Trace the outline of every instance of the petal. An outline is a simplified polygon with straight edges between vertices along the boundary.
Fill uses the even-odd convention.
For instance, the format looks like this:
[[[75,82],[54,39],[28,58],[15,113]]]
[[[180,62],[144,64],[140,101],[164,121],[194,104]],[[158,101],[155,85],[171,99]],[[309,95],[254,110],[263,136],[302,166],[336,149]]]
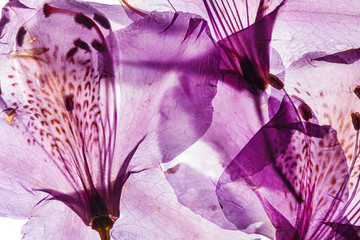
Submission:
[[[80,218],[72,211],[66,206],[62,203],[57,201],[47,201],[41,203],[37,206],[31,211],[31,216],[26,224],[22,227],[21,232],[23,235],[23,239],[36,239],[40,240],[57,239],[61,240],[76,239],[99,239],[98,233],[88,227],[84,225]]]
[[[161,169],[148,170],[131,176],[125,185],[123,194],[120,218],[116,221],[112,235],[115,239],[143,239],[147,240],[154,239],[170,239],[245,239],[256,239],[260,236],[254,235],[247,235],[238,231],[225,230],[220,228],[214,224],[199,216],[194,214],[190,210],[179,204],[170,186],[167,182]]]
[[[178,198],[179,202],[198,214],[226,229],[233,229],[234,225],[228,222],[229,221],[235,224],[237,228],[250,233],[258,233],[273,236],[274,232],[273,228],[260,202],[254,193],[245,186],[238,191],[241,192],[243,208],[239,208],[236,212],[226,212],[225,215],[228,219],[224,219],[223,210],[219,204],[217,196],[214,195],[218,179],[225,168],[236,155],[246,144],[268,119],[267,98],[266,94],[255,95],[244,86],[238,84],[238,78],[230,75],[226,75],[223,81],[217,87],[218,92],[213,101],[214,111],[213,121],[209,129],[202,138],[188,149],[171,163],[164,165],[166,177],[173,188]]]
[[[37,12],[29,9],[17,2],[10,2],[4,10],[5,16],[9,16],[10,22],[3,30],[4,38],[8,41],[6,46],[10,52],[0,58],[5,68],[1,70],[8,80],[1,82],[2,92],[2,98],[7,105],[12,107],[24,117],[19,119],[17,126],[26,130],[27,146],[42,146],[43,158],[52,163],[53,171],[58,170],[57,174],[64,183],[57,188],[51,188],[52,184],[38,190],[52,189],[57,192],[68,193],[76,193],[77,199],[86,209],[77,212],[87,225],[90,221],[91,217],[100,213],[95,213],[88,198],[98,195],[94,189],[103,187],[106,173],[98,171],[103,167],[102,157],[107,158],[105,146],[113,139],[105,137],[105,132],[110,131],[108,122],[104,123],[106,116],[106,111],[100,110],[103,99],[108,97],[100,94],[103,86],[99,86],[101,79],[107,79],[106,84],[114,84],[113,77],[110,76],[113,72],[109,47],[104,37],[112,31],[108,20],[102,15],[95,11],[90,18],[84,14],[46,4]],[[22,9],[18,12],[29,10],[23,17],[28,17],[31,11],[34,15],[25,21],[18,14],[17,9]],[[85,12],[91,11],[88,5],[84,5]],[[40,163],[34,166],[39,167],[44,165]],[[79,4],[74,9],[81,9]]]
[[[120,159],[142,138],[146,136],[133,158],[132,163],[136,165],[140,164],[145,168],[147,163],[168,162],[192,144],[205,133],[211,122],[213,109],[211,103],[216,91],[216,84],[218,77],[217,69],[219,62],[218,51],[205,29],[198,26],[188,38],[184,40],[192,15],[180,13],[174,22],[173,13],[154,13],[121,31],[115,33],[118,44],[118,67],[116,73],[118,78],[120,101],[118,121],[119,125],[118,132],[118,152]],[[114,166],[119,166],[115,161]]]
[[[328,124],[332,126],[337,132],[339,141],[345,153],[349,167],[353,160],[356,138],[356,132],[352,126],[351,113],[359,111],[360,107],[360,101],[354,92],[358,84],[358,73],[360,69],[360,62],[357,61],[351,64],[340,64],[323,61],[314,61],[310,64],[293,63],[286,71],[286,77],[285,88],[288,93],[295,95],[301,98],[311,107],[318,118],[321,125]],[[350,185],[351,191],[355,186],[359,170],[358,171],[359,162],[357,161],[353,172],[351,176]]]
[[[212,36],[218,40],[222,39],[231,34],[248,27],[256,21],[258,21],[264,16],[274,10],[279,3],[276,1],[267,1],[259,0],[242,2],[244,1],[227,1],[207,0],[174,0],[168,1],[164,0],[146,1],[127,0],[122,2],[129,15],[141,16],[141,14],[146,14],[152,11],[166,11],[189,12],[197,14],[204,18],[209,23],[212,35]]]
[[[310,123],[299,124],[297,114],[292,104],[285,98],[278,112],[271,121],[258,132],[227,168],[219,180],[217,192],[221,203],[224,207],[236,208],[240,206],[231,204],[227,207],[227,202],[241,203],[230,193],[237,193],[237,185],[247,184],[259,197],[269,216],[275,210],[275,219],[287,219],[283,221],[275,221],[274,216],[270,217],[278,231],[277,235],[288,229],[286,221],[287,221],[301,234],[327,234],[319,230],[324,227],[319,220],[335,218],[342,204],[348,197],[348,190],[340,190],[347,177],[347,166],[344,154],[336,138],[336,132],[327,126],[320,126]],[[292,99],[298,107],[298,100]],[[305,138],[303,133],[308,134]],[[329,164],[330,158],[332,162]]]
[[[350,28],[350,26],[355,26],[359,24],[360,19],[357,14],[360,7],[359,1],[346,1],[346,4],[339,0],[330,0],[325,3],[314,0],[309,1],[287,1],[285,5],[279,12],[277,21],[274,27],[273,38],[274,40],[271,45],[279,52],[286,68],[293,62],[298,60],[303,57],[309,59],[320,57],[325,55],[347,50],[354,48],[359,48],[360,45],[358,41],[359,30],[355,28]]]
[[[0,136],[7,136],[0,138],[0,146],[1,144],[0,154],[2,161],[0,161],[0,174],[2,185],[0,189],[0,212],[1,216],[16,217],[30,217],[32,208],[48,195],[35,189],[47,187],[67,190],[71,188],[62,174],[57,170],[57,166],[46,158],[47,154],[40,146],[29,146],[27,139],[26,129],[22,128],[18,128],[13,125],[8,124],[5,119],[4,113],[1,113],[0,124]]]

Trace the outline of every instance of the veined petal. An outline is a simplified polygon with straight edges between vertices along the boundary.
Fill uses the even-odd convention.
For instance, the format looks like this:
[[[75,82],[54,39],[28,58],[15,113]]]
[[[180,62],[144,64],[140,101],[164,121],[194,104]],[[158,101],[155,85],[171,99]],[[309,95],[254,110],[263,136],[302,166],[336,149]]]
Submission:
[[[330,0],[323,2],[314,0],[306,1],[287,1],[283,8],[279,12],[277,21],[274,27],[273,36],[273,41],[271,44],[280,54],[285,66],[288,67],[291,63],[303,58],[309,60],[342,51],[359,48],[360,46],[358,39],[359,31],[357,28],[349,28],[349,26],[355,26],[359,24],[360,20],[358,14],[360,7],[359,1],[352,1]]]
[[[30,9],[21,3],[13,0],[4,8],[1,29],[5,43],[2,47],[5,53],[0,60],[4,67],[1,72],[7,79],[1,82],[1,103],[4,118],[2,124],[9,128],[4,131],[24,136],[19,143],[4,150],[4,157],[11,158],[11,152],[19,149],[24,141],[24,151],[39,150],[32,156],[28,166],[33,170],[35,179],[16,178],[20,185],[25,182],[23,188],[31,194],[39,195],[48,194],[44,202],[57,200],[62,202],[80,217],[82,221],[100,232],[109,230],[120,213],[119,207],[122,188],[131,175],[153,168],[160,161],[169,161],[188,147],[204,134],[211,122],[212,110],[211,101],[215,94],[218,76],[219,54],[205,27],[188,29],[193,17],[188,14],[179,14],[176,21],[170,13],[161,14],[157,13],[131,25],[128,29],[112,32],[111,23],[104,15],[86,6],[68,7],[67,2],[45,4],[41,9]],[[111,221],[110,225],[95,224],[99,220]],[[18,158],[13,158],[15,167],[21,163]]]
[[[137,11],[146,14],[152,11],[166,11],[191,12],[199,15],[206,20],[209,24],[211,32],[215,39],[220,40],[232,34],[248,27],[257,21],[261,20],[262,17],[273,11],[282,1],[276,0],[266,1],[260,0],[248,1],[236,1],[204,0],[161,0],[149,1],[127,0],[126,1],[122,1],[124,6],[128,11],[130,15],[136,15],[141,16],[141,14],[136,14]]]
[[[4,11],[11,16],[10,22],[19,28],[15,31],[6,24],[3,32],[10,52],[3,56],[1,60],[5,67],[1,72],[13,72],[7,75],[7,81],[1,81],[2,97],[7,105],[16,109],[23,115],[23,119],[13,126],[27,129],[27,145],[32,146],[40,145],[45,153],[45,158],[57,165],[58,174],[63,176],[71,186],[55,190],[62,192],[77,192],[87,211],[79,212],[84,222],[88,224],[93,214],[98,215],[91,205],[92,198],[98,194],[94,188],[101,186],[104,173],[99,170],[109,156],[105,147],[109,140],[104,137],[105,131],[113,131],[107,123],[101,124],[104,120],[100,108],[100,81],[106,79],[111,85],[112,61],[104,35],[109,33],[111,28],[96,23],[95,18],[100,18],[105,21],[105,17],[95,12],[92,19],[81,13],[47,4],[23,24],[18,22],[23,15],[18,16],[17,8],[25,8],[11,2]]]
[[[285,97],[278,112],[271,121],[262,128],[249,142],[230,164],[219,179],[217,191],[220,203],[226,208],[237,208],[242,207],[229,203],[235,202],[239,203],[234,196],[241,198],[241,193],[236,190],[237,185],[246,184],[256,193],[277,230],[277,237],[283,236],[285,240],[291,238],[310,239],[317,239],[325,236],[329,236],[330,232],[329,228],[324,230],[323,220],[336,218],[348,196],[346,185],[348,167],[346,163],[346,159],[341,147],[336,138],[336,132],[328,126],[321,126],[308,122],[300,123],[294,106]],[[292,237],[285,234],[290,226],[294,228]],[[298,100],[294,99],[296,106],[300,106]]]
[[[116,74],[118,78],[120,101],[118,137],[119,141],[119,154],[125,154],[146,132],[146,136],[134,157],[133,164],[146,158],[154,163],[160,160],[168,162],[188,147],[204,134],[211,122],[213,109],[211,105],[211,101],[215,94],[218,75],[219,56],[218,51],[205,29],[198,26],[188,38],[184,39],[193,15],[180,13],[173,23],[173,13],[153,13],[146,18],[115,34],[118,41],[118,66]],[[126,143],[121,139],[127,139]],[[162,44],[158,44],[161,40]]]
[[[31,212],[31,216],[26,224],[22,227],[21,232],[23,235],[23,239],[36,239],[40,240],[57,239],[61,240],[76,239],[99,239],[98,234],[90,228],[85,228],[80,218],[72,211],[66,206],[62,203],[57,201],[44,201],[37,206],[33,208]]]
[[[209,239],[258,239],[259,235],[247,235],[239,231],[225,230],[208,221],[200,216],[196,215],[178,202],[175,195],[173,194],[172,189],[160,168],[158,168],[132,175],[124,187],[123,198],[123,203],[121,207],[121,214],[115,225],[112,235],[115,239],[142,239],[146,240],[157,239],[161,240],[194,239],[206,240]]]
[[[354,91],[358,85],[358,73],[360,70],[360,62],[357,61],[351,64],[343,64],[320,61],[314,61],[310,64],[304,64],[304,60],[292,64],[286,71],[286,77],[285,88],[288,93],[298,96],[304,100],[313,109],[315,114],[318,118],[320,124],[330,124],[337,132],[339,141],[345,153],[349,166],[351,166],[353,159],[356,140],[356,132],[352,126],[351,113],[358,111],[360,108],[360,99],[355,95]],[[356,161],[354,170],[350,180],[350,189],[354,189],[359,173],[358,167],[360,161]]]
[[[165,174],[169,182],[174,189],[179,202],[189,208],[196,213],[224,228],[229,229],[237,228],[248,233],[257,233],[266,235],[271,237],[274,236],[274,229],[261,204],[255,195],[245,184],[243,188],[236,186],[243,198],[241,203],[237,202],[243,207],[231,212],[225,212],[226,220],[223,213],[228,209],[223,209],[221,204],[214,193],[216,189],[216,184],[221,174],[229,163],[238,153],[269,118],[268,113],[267,97],[266,93],[258,95],[249,90],[243,85],[239,85],[238,78],[232,75],[226,75],[223,81],[219,83],[217,88],[218,92],[213,101],[214,111],[213,121],[209,129],[202,138],[169,164],[164,164]]]

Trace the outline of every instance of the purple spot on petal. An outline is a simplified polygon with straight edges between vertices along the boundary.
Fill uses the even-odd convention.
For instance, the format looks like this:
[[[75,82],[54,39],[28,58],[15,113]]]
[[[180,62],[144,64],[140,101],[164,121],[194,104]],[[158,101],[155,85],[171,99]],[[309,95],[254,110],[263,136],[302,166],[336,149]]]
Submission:
[[[78,50],[78,49],[79,48],[75,47],[71,49],[70,49],[67,54],[66,57],[68,59],[74,56]]]
[[[68,95],[64,97],[64,101],[65,107],[67,111],[72,111],[74,108],[74,103],[72,97],[69,95]]]

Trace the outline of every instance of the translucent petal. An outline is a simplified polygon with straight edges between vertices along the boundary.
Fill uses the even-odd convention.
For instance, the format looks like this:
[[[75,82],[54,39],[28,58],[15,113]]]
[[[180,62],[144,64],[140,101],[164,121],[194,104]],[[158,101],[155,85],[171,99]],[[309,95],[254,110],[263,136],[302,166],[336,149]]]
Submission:
[[[328,126],[321,126],[308,122],[303,125],[298,122],[298,116],[292,104],[284,99],[278,112],[271,121],[262,128],[231,163],[219,180],[217,192],[221,203],[226,208],[241,208],[241,205],[231,203],[240,203],[237,198],[242,198],[241,193],[237,191],[237,185],[247,184],[257,195],[269,215],[272,222],[277,229],[277,237],[283,235],[284,239],[288,239],[287,231],[293,232],[294,236],[306,236],[310,239],[317,239],[325,234],[329,234],[329,229],[325,229],[321,222],[327,219],[335,219],[348,196],[348,189],[343,188],[347,175],[348,169],[345,156],[337,140],[335,131]],[[300,103],[294,99],[296,106]]]
[[[277,21],[274,27],[273,36],[273,41],[271,44],[280,54],[286,68],[293,62],[303,58],[310,59],[347,50],[359,48],[360,46],[358,39],[359,33],[359,29],[350,27],[358,25],[360,20],[358,16],[360,5],[358,1],[329,0],[325,2],[321,2],[314,0],[306,1],[287,1],[283,8],[279,12]]]
[[[173,193],[171,187],[166,180],[163,173],[160,168],[142,172],[131,176],[124,188],[123,197],[123,203],[121,207],[121,214],[115,225],[112,235],[115,239],[142,239],[146,240],[157,239],[161,240],[190,239],[258,239],[259,237],[255,235],[247,235],[238,231],[225,230],[208,221],[200,216],[196,215],[177,201],[176,197]]]
[[[41,203],[37,206],[33,208],[31,212],[31,216],[26,224],[22,227],[21,232],[23,235],[24,239],[36,239],[40,240],[57,239],[61,240],[78,239],[99,239],[98,233],[90,228],[85,228],[80,218],[72,211],[66,206],[62,203],[57,201],[49,201]]]
[[[173,13],[160,14],[154,13],[122,31],[116,33],[119,46],[118,66],[116,74],[118,78],[120,101],[118,137],[119,141],[119,155],[128,152],[128,148],[133,146],[135,141],[147,135],[134,157],[133,164],[137,161],[143,162],[145,156],[149,162],[155,163],[160,160],[166,162],[172,159],[202,136],[210,125],[213,109],[211,105],[211,101],[215,94],[218,75],[217,69],[219,64],[218,51],[205,30],[198,26],[190,36],[184,40],[192,15],[180,13],[173,23]]]
[[[181,14],[175,19],[171,13],[157,13],[135,23],[128,28],[113,33],[105,16],[87,5],[68,2],[41,5],[41,9],[30,9],[18,1],[13,1],[4,8],[1,23],[2,44],[1,49],[5,54],[1,55],[0,62],[4,65],[0,72],[6,80],[1,80],[2,135],[1,140],[7,148],[0,150],[1,156],[9,161],[3,161],[0,169],[8,182],[13,172],[21,176],[14,176],[8,188],[0,193],[22,196],[29,203],[22,206],[17,204],[5,206],[2,215],[29,216],[34,205],[57,200],[65,203],[87,226],[97,217],[110,214],[115,219],[120,215],[119,205],[122,188],[130,176],[157,166],[160,161],[167,162],[183,151],[203,135],[211,123],[212,111],[211,101],[215,94],[218,76],[219,54],[205,27],[188,30],[191,19],[190,14]],[[6,135],[16,140],[14,144]],[[41,234],[43,229],[39,228],[37,233]],[[24,165],[22,159],[29,159]],[[57,231],[55,226],[50,232]],[[15,153],[21,149],[21,154]]]
[[[157,11],[168,11],[189,12],[194,13],[199,15],[207,21],[210,27],[213,37],[219,40],[236,32],[246,28],[255,22],[260,20],[264,16],[274,10],[275,7],[279,5],[282,1],[278,0],[266,1],[261,0],[249,1],[237,1],[201,0],[161,0],[149,1],[128,0],[122,1],[125,8],[130,16],[136,17],[141,17],[141,15],[135,12],[139,12],[143,14],[156,10]]]
[[[243,197],[241,204],[244,207],[235,212],[230,213],[237,219],[235,226],[231,223],[234,219],[229,216],[230,212],[225,212],[227,219],[224,218],[223,211],[217,197],[214,193],[216,189],[216,182],[225,168],[236,155],[269,118],[268,113],[267,97],[265,93],[259,95],[255,95],[244,86],[238,84],[238,78],[234,77],[230,75],[226,75],[224,79],[217,87],[218,92],[213,101],[214,111],[213,121],[209,129],[202,138],[177,158],[170,164],[165,165],[165,173],[169,182],[174,189],[180,203],[194,211],[194,212],[224,228],[231,229],[237,228],[249,233],[258,233],[273,236],[274,232],[273,228],[261,204],[254,193],[245,186],[239,191]]]

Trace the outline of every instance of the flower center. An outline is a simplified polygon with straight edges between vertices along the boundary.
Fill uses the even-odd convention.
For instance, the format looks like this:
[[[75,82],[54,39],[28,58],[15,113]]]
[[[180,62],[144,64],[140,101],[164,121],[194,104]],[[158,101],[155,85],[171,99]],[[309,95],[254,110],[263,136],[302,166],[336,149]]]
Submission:
[[[97,216],[92,219],[91,221],[91,225],[92,229],[96,230],[99,234],[101,238],[101,240],[110,240],[110,228],[111,230],[114,224],[113,220],[111,219],[109,215],[100,215],[102,216]]]

